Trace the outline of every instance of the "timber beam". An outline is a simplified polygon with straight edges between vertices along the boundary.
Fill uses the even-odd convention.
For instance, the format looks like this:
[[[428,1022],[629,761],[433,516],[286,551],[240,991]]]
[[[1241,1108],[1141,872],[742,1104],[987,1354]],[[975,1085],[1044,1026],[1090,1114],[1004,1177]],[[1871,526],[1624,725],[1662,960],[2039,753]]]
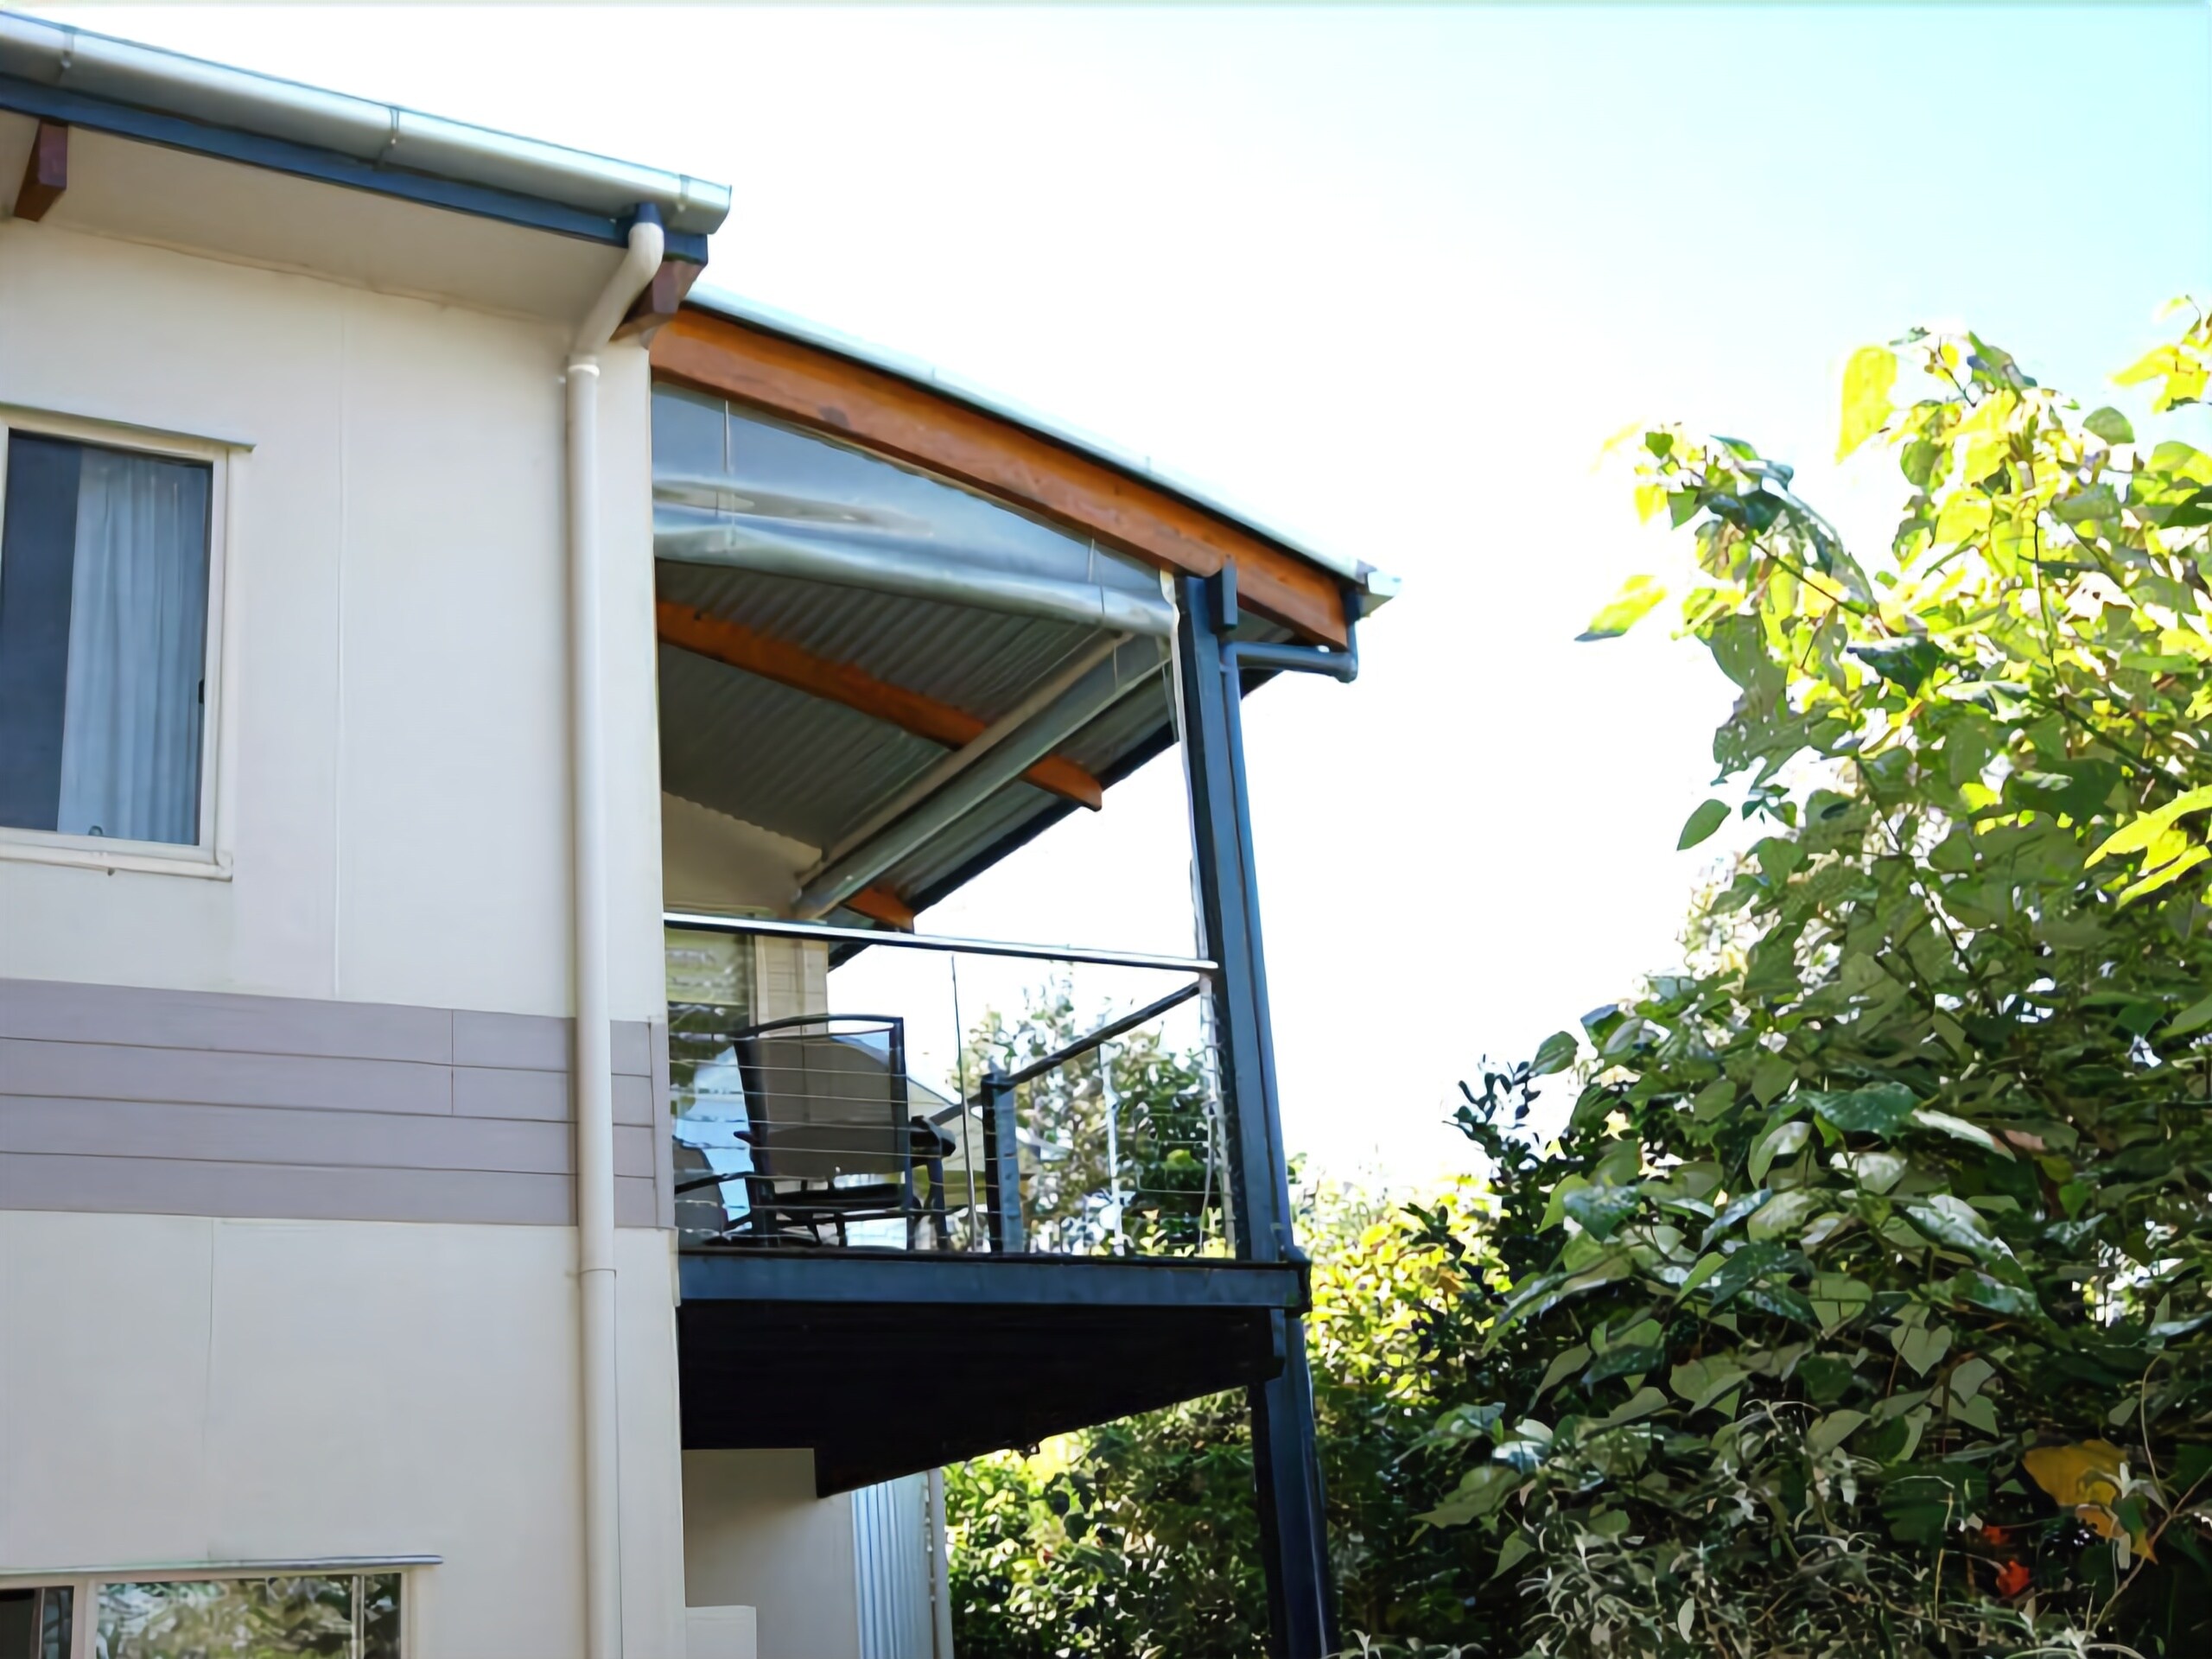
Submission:
[[[68,127],[61,123],[39,120],[12,210],[17,219],[40,221],[66,191],[67,181]]]
[[[745,626],[664,600],[656,604],[657,636],[663,642],[816,696],[832,701],[950,748],[961,748],[982,734],[990,723],[976,715],[917,692],[880,680],[852,664],[836,662]],[[1096,810],[1103,805],[1103,785],[1090,772],[1065,758],[1049,755],[1029,767],[1023,779],[1052,793]]]

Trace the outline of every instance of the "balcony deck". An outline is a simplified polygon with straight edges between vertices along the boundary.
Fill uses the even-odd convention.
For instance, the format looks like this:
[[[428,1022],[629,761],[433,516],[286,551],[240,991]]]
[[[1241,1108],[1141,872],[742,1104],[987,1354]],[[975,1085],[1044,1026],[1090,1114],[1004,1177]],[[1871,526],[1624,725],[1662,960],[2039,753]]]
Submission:
[[[1283,1365],[1284,1317],[1308,1305],[1303,1266],[1192,1257],[1095,1257],[864,1250],[703,1249],[681,1252],[678,1326],[684,1448],[808,1448],[815,1452],[817,1489],[824,1496],[1272,1377]]]

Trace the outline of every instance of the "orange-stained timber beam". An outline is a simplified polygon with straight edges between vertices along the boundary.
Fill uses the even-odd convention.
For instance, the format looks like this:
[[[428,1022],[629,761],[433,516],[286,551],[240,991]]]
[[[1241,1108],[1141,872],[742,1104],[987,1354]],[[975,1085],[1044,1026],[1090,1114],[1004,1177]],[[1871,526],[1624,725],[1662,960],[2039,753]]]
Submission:
[[[987,721],[925,695],[881,681],[851,664],[835,662],[749,627],[665,601],[656,605],[658,636],[662,641],[809,694],[830,700],[953,749],[963,747],[986,730]],[[1090,772],[1059,756],[1046,756],[1023,773],[1026,779],[1052,793],[1095,810],[1103,805],[1103,786]]]
[[[928,470],[1073,527],[1160,569],[1209,576],[1233,560],[1241,603],[1311,639],[1342,647],[1347,633],[1339,577],[1237,524],[1008,419],[946,397],[884,371],[709,313],[687,307],[652,337],[650,356],[656,375],[699,387]]]
[[[916,911],[890,888],[877,885],[862,888],[842,901],[843,906],[867,918],[895,931],[911,932],[914,930]]]
[[[68,129],[65,124],[42,120],[39,121],[12,209],[15,218],[28,221],[39,221],[66,191],[67,185]]]

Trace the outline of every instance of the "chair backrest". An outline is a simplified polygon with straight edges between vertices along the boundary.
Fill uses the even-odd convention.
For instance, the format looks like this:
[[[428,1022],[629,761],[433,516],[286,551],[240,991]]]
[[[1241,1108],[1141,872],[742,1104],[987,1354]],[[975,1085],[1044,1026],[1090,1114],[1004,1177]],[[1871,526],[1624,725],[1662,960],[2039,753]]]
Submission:
[[[758,1173],[771,1179],[825,1180],[843,1175],[901,1176],[912,1162],[902,1022],[869,1016],[819,1016],[772,1022],[738,1034],[735,1042],[743,1072]]]

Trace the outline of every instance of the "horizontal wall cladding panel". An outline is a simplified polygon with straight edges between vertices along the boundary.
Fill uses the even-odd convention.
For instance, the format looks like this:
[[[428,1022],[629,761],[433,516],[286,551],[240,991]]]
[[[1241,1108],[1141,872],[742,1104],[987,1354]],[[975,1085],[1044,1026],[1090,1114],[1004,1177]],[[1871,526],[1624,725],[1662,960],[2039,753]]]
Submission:
[[[0,1208],[249,1217],[569,1225],[574,1224],[573,1181],[563,1176],[471,1172],[396,1170],[0,1153]],[[620,1226],[652,1227],[658,1203],[652,1180],[618,1177],[615,1217]]]
[[[574,1216],[569,1020],[551,1017],[0,980],[0,1207],[294,1217],[572,1224]],[[627,1020],[612,1031],[619,1221],[625,1225],[670,1225],[674,1176],[665,1142],[666,1040],[659,1025]]]

